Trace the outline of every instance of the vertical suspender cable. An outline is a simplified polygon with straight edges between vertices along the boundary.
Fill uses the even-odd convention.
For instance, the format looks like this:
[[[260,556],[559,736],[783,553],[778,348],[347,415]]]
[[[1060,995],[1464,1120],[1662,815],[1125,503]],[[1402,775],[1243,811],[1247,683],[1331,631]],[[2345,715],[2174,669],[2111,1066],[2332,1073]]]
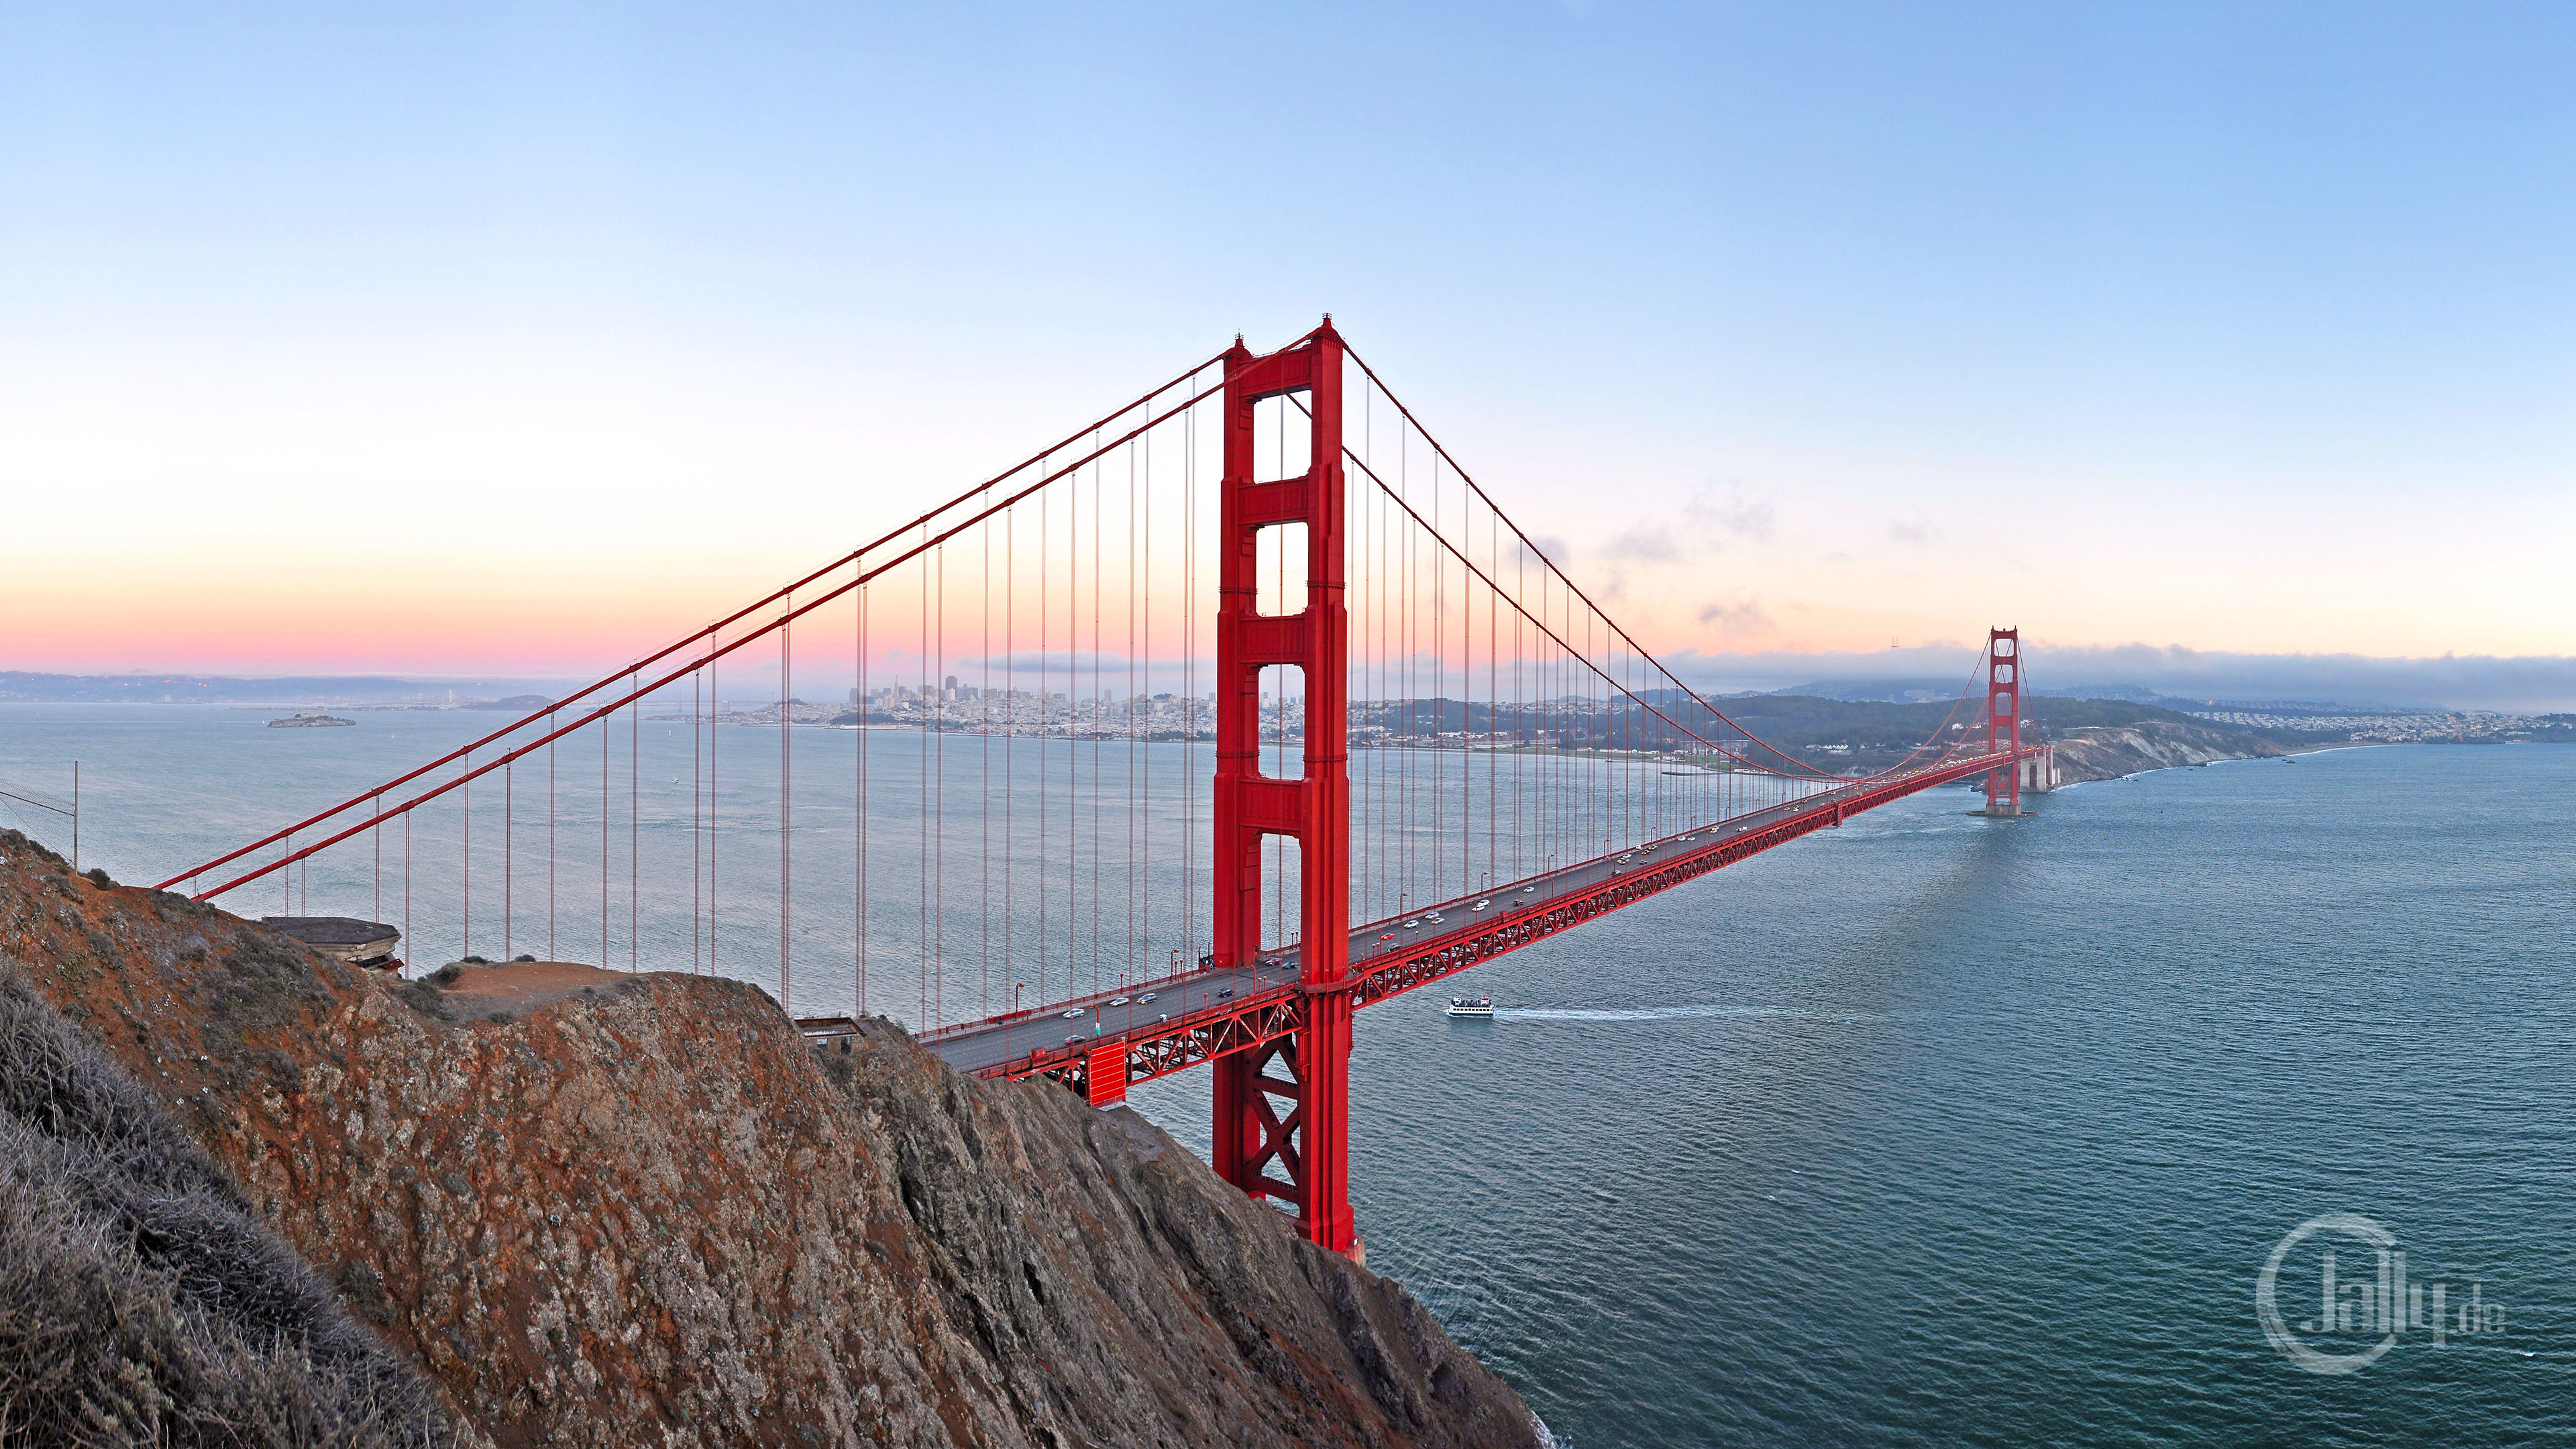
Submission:
[[[1094,554],[1092,613],[1093,672],[1091,836],[1091,991],[1098,992],[1101,980],[1101,902],[1105,857],[1101,838],[1105,771],[1106,711],[1104,659],[1102,654],[1103,584],[1105,569],[1105,477],[1103,461],[1093,460]]]
[[[1152,608],[1152,511],[1151,432],[1133,446],[1142,451],[1141,464],[1144,478],[1143,523],[1144,547],[1141,603],[1145,621],[1145,662],[1139,698],[1143,700],[1145,735],[1150,747],[1152,719]],[[1149,944],[1152,938],[1151,884],[1152,755],[1149,748],[1145,751],[1142,802],[1137,815],[1138,851],[1146,863],[1146,872],[1140,883],[1140,919],[1145,935],[1135,938],[1139,948]],[[1150,970],[1151,955],[1149,950],[1137,968],[1140,974]],[[1131,642],[1131,685],[1135,679],[1134,650]],[[1131,542],[1131,572],[1136,566],[1135,545]],[[1152,418],[1151,400],[1146,403],[1146,417]],[[1131,740],[1131,752],[1136,749],[1136,741]]]
[[[934,1028],[944,1022],[945,907],[944,858],[947,822],[944,809],[944,749],[948,695],[945,683],[945,543],[941,542],[934,554],[937,659],[934,665],[934,681],[939,687],[937,698],[937,721],[933,733],[934,809],[930,824],[937,833],[933,842],[936,892],[932,907],[935,953],[932,959],[933,985],[932,1013],[927,1023]]]
[[[1052,838],[1049,826],[1048,793],[1050,786],[1051,663],[1048,655],[1050,603],[1048,574],[1051,558],[1051,504],[1046,494],[1037,496],[1039,531],[1037,583],[1038,618],[1037,763],[1037,906],[1035,922],[1037,1002],[1047,1002],[1046,972],[1049,941],[1046,914],[1052,883],[1048,867]]]
[[[1127,827],[1123,833],[1127,847],[1128,930],[1125,957],[1127,964],[1120,972],[1122,986],[1137,959],[1137,947],[1141,943],[1137,867],[1137,842],[1142,819],[1137,782],[1137,705],[1139,700],[1136,645],[1136,617],[1138,590],[1136,549],[1138,444],[1132,443],[1126,448],[1129,474],[1128,489],[1127,595],[1125,601],[1127,633],[1126,769]]]
[[[1003,519],[1004,544],[1005,679],[1004,692],[1004,810],[1003,965],[1006,976],[1016,975],[1018,968],[1013,950],[1013,927],[1016,910],[1015,869],[1017,838],[1015,830],[1015,803],[1017,794],[1016,755],[1020,697],[1015,636],[1016,568],[1016,506],[1006,510]]]
[[[611,717],[603,715],[600,720],[601,735],[600,910],[600,969],[609,969],[611,851],[610,846],[611,806],[610,783]]]
[[[462,840],[463,844],[461,939],[460,959],[471,954],[471,916],[470,912],[471,862],[471,763],[470,752],[464,756],[461,767],[467,772],[461,793]]]
[[[930,1028],[930,977],[936,948],[932,938],[932,885],[930,853],[932,834],[938,827],[931,799],[932,756],[930,690],[930,569],[927,560],[920,560],[920,647],[916,657],[921,674],[921,694],[916,701],[922,729],[918,764],[920,801],[919,916],[920,949],[916,1031]],[[921,529],[925,547],[930,536],[926,521]]]
[[[547,901],[547,956],[550,961],[559,959],[556,941],[557,783],[556,741],[550,738],[548,742],[548,836],[547,859],[548,888]],[[555,714],[550,710],[547,721],[549,736],[554,733]]]
[[[854,675],[857,687],[858,730],[855,735],[854,774],[855,934],[854,938],[855,1014],[862,1018],[867,1014],[869,906],[868,879],[868,762],[873,736],[870,731],[872,701],[867,672],[867,588],[863,583],[854,592]],[[854,574],[864,576],[864,562],[854,559]]]
[[[692,974],[699,974],[703,968],[701,949],[703,919],[702,832],[704,733],[701,717],[703,713],[703,670],[693,670],[690,727],[692,742],[692,769],[690,846],[692,861]]]
[[[978,527],[983,554],[979,577],[983,606],[979,614],[980,627],[979,743],[981,830],[979,918],[981,930],[981,959],[979,971],[980,1016],[990,1018],[992,943],[991,937],[992,791],[991,774],[992,700],[990,630],[992,527],[989,522]]]
[[[720,840],[720,814],[718,725],[721,719],[720,682],[717,662],[711,656],[707,667],[708,689],[706,843],[707,865],[706,869],[707,933],[706,969],[709,974],[717,973],[717,946],[721,917],[718,902],[718,844]],[[709,638],[712,645],[716,630],[711,626]]]
[[[779,625],[781,674],[779,714],[780,720],[780,979],[779,1006],[793,1018],[791,999],[790,922],[792,891],[792,739],[790,734],[792,709],[792,619],[793,603],[791,594],[784,604],[788,612]]]
[[[1063,480],[1067,507],[1066,630],[1066,678],[1064,730],[1067,745],[1064,796],[1064,846],[1066,955],[1064,965],[1064,988],[1068,997],[1076,994],[1079,878],[1078,834],[1079,792],[1078,786],[1079,622],[1079,501],[1080,473],[1078,467]]]
[[[1197,723],[1196,624],[1198,605],[1196,589],[1196,407],[1186,408],[1182,422],[1182,477],[1181,486],[1182,578],[1181,585],[1183,702],[1182,721],[1183,735],[1182,920],[1185,967],[1194,970],[1198,957],[1196,891],[1196,766]],[[1192,374],[1185,397],[1197,393],[1197,374]]]
[[[505,792],[504,838],[504,960],[510,959],[512,946],[513,870],[513,852],[514,760],[504,764]]]

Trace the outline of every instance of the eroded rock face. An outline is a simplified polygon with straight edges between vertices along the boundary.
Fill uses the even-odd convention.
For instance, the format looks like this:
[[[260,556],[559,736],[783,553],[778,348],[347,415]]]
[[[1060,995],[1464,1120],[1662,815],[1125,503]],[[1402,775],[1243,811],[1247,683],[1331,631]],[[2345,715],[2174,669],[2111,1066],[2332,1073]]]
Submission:
[[[469,1421],[498,1444],[1311,1445],[1511,1446],[1535,1442],[1528,1409],[1398,1288],[1306,1243],[1130,1110],[1097,1112],[1053,1086],[965,1081],[880,1021],[847,1056],[808,1049],[765,993],[729,980],[650,973],[560,992],[521,1012],[351,970],[281,937],[180,898],[75,879],[25,846],[0,841],[0,949],[190,1124],[265,1219],[331,1278],[349,1307],[418,1360]]]
[[[2052,739],[2061,784],[2115,778],[2140,771],[2208,763],[2219,760],[2276,756],[2286,752],[2271,743],[2238,734],[2165,721],[2143,721],[2133,725],[2088,727],[2066,731]]]

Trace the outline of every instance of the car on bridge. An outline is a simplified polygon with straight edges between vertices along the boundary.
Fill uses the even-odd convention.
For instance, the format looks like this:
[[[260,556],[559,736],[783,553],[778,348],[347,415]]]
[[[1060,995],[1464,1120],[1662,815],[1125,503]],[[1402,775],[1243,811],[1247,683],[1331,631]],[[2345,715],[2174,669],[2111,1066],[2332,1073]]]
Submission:
[[[1061,1019],[1071,1020],[1080,1018],[1086,1013],[1080,1008],[1072,1008],[1061,1013]]]

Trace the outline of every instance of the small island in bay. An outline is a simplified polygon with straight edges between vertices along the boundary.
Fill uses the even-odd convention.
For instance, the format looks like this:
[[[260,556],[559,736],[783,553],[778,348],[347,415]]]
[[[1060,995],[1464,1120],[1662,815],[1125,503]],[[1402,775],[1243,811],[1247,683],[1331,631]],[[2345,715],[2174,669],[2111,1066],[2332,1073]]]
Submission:
[[[352,719],[316,712],[300,712],[289,717],[269,720],[268,727],[317,727],[352,726],[357,722]]]

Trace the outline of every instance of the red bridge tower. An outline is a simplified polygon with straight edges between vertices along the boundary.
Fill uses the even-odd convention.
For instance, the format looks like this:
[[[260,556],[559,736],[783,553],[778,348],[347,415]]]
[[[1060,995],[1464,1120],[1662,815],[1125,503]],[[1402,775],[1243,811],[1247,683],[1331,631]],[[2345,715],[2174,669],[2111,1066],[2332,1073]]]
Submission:
[[[2011,753],[2008,765],[1988,773],[1986,814],[1997,816],[2020,815],[2020,686],[2018,628],[1990,630],[1988,705],[1989,748],[2008,748]]]
[[[1226,355],[1215,730],[1213,966],[1222,969],[1252,962],[1260,950],[1263,837],[1293,837],[1300,850],[1298,929],[1307,1025],[1291,1037],[1216,1059],[1213,1168],[1246,1192],[1295,1204],[1302,1233],[1325,1248],[1350,1254],[1358,1241],[1347,1197],[1348,1062],[1353,1008],[1348,967],[1350,798],[1346,754],[1347,633],[1343,526],[1345,479],[1342,463],[1343,343],[1327,319],[1298,345],[1256,359],[1238,343]],[[1273,665],[1300,669],[1305,702],[1302,777],[1278,780],[1260,773],[1260,673]],[[1310,417],[1309,467],[1303,476],[1255,482],[1255,407],[1261,400],[1303,392]],[[1305,524],[1306,600],[1301,613],[1265,616],[1257,612],[1257,544],[1263,529]]]

